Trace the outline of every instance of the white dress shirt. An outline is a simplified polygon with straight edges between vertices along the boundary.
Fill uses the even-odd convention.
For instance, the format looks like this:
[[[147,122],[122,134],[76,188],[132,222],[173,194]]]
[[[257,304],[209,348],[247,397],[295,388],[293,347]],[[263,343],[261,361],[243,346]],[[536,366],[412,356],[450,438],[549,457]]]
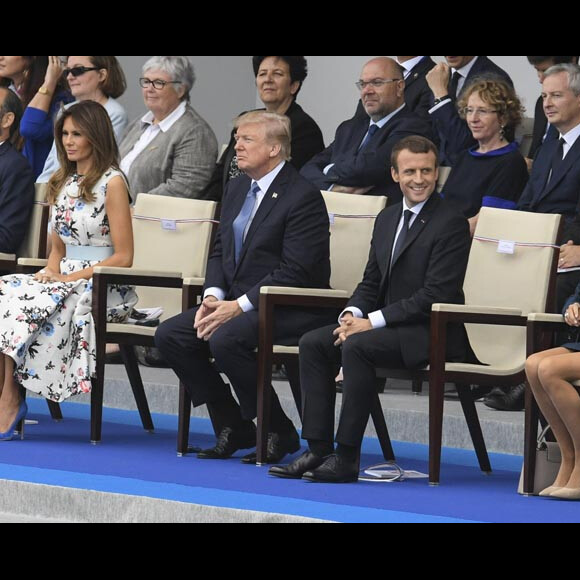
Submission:
[[[458,90],[456,95],[451,96],[434,107],[428,112],[431,114],[449,103],[453,101],[451,97],[455,98],[459,96],[465,85],[468,76],[479,57],[477,55],[472,61],[463,67],[459,69],[451,68],[451,78],[456,72],[460,72],[461,78],[458,84]]]
[[[148,125],[140,138],[132,149],[121,162],[121,169],[127,176],[133,163],[137,158],[152,142],[161,132],[165,133],[170,130],[173,125],[180,119],[181,119],[186,112],[187,102],[182,102],[171,114],[158,124],[154,124],[155,119],[153,113],[149,112],[142,118],[143,125]]]
[[[276,178],[285,166],[286,162],[284,161],[262,178],[256,181],[252,181],[252,187],[256,182],[260,189],[252,215],[244,234],[244,240],[247,235],[254,219],[257,214],[262,203],[268,191]],[[210,296],[215,297],[218,301],[223,301],[226,296],[226,290],[219,288],[208,288],[204,294],[204,299]],[[244,313],[253,311],[255,309],[246,294],[238,299],[238,304]]]
[[[397,60],[397,62],[404,70],[404,77],[406,81],[411,75],[414,68],[423,60],[424,56],[417,56],[402,63]]]
[[[398,225],[396,235],[394,241],[391,258],[392,259],[397,243],[397,241],[405,224],[404,215],[406,211],[410,211],[414,214],[409,223],[409,230],[412,228],[417,218],[423,209],[428,200],[419,204],[412,208],[408,207],[405,197],[403,200],[403,209],[400,221]],[[384,316],[381,310],[371,313],[370,313],[368,317],[372,325],[373,329],[378,329],[387,327],[387,322],[384,317]],[[341,314],[339,321],[339,323],[346,313],[351,313],[356,318],[360,319],[364,318],[362,311],[355,307],[350,307]]]
[[[565,141],[563,149],[564,149],[564,160],[568,154],[573,146],[580,136],[580,124],[572,130],[565,134],[561,134],[561,138]]]

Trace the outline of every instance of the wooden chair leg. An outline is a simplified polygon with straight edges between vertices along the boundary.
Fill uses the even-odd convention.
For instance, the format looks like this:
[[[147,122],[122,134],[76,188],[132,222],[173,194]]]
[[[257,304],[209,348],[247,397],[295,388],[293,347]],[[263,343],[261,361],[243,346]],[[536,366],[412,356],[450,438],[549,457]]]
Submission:
[[[188,392],[184,385],[180,383],[179,398],[178,427],[178,443],[177,452],[179,457],[185,457],[188,453],[191,416],[191,408],[192,402]]]
[[[302,397],[300,379],[299,360],[297,357],[284,363],[292,392],[300,417],[302,417]]]
[[[468,426],[482,472],[488,474],[492,474],[492,469],[484,438],[475,403],[471,395],[469,385],[456,385],[457,390],[459,397]]]
[[[382,450],[385,461],[390,462],[395,462],[396,459],[382,407],[378,393],[374,400],[371,412],[371,416],[374,423],[380,445],[381,445]]]
[[[97,445],[101,443],[102,437],[102,418],[103,410],[104,388],[104,370],[96,375],[92,380],[91,405],[91,431],[90,440],[93,445]]]
[[[128,375],[130,383],[141,419],[144,430],[154,433],[154,426],[143,383],[140,373],[138,361],[133,346],[125,345],[120,345],[120,349],[126,371]]]
[[[524,464],[524,495],[534,495],[536,465],[536,453],[538,434],[538,427],[540,411],[531,389],[527,384],[526,393],[525,437]]]
[[[49,409],[52,420],[56,422],[63,422],[63,416],[61,408],[59,404],[51,401],[47,401],[47,405]]]
[[[430,439],[429,460],[430,466],[429,470],[430,474],[429,481],[430,485],[437,487],[440,483],[442,447],[443,429],[444,399],[444,381],[430,379],[429,401],[430,411]]]

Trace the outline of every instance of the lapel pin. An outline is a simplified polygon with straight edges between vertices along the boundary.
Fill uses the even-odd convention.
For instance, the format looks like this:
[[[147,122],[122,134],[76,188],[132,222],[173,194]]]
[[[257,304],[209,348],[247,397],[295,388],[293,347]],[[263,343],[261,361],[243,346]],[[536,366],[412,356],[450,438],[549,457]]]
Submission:
[[[278,199],[278,193],[274,193],[272,196],[273,199]]]

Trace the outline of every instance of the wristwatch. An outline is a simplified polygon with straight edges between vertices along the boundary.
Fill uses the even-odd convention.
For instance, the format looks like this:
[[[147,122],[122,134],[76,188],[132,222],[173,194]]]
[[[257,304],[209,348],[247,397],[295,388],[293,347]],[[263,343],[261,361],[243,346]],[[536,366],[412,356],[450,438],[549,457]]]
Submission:
[[[448,95],[446,95],[442,97],[434,100],[433,107],[434,107],[448,100],[451,100],[451,97]]]
[[[49,96],[51,93],[45,86],[41,86],[38,90],[38,94],[39,93],[43,95]]]

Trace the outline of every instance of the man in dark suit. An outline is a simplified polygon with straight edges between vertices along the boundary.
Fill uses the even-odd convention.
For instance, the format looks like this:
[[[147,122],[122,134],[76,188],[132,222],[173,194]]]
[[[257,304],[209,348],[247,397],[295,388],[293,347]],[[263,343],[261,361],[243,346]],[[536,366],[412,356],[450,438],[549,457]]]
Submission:
[[[518,209],[522,211],[563,215],[565,225],[560,243],[564,244],[561,249],[559,268],[563,270],[580,267],[580,232],[579,218],[580,206],[580,67],[574,64],[559,64],[543,72],[543,107],[547,120],[557,132],[557,137],[546,141],[540,148],[535,159],[529,182],[520,199]],[[484,400],[487,406],[500,411],[516,411],[524,409],[526,385],[521,385],[511,389],[496,389]],[[580,274],[576,271],[558,274],[557,289],[557,310],[561,312],[566,301],[575,291],[580,281]]]
[[[400,188],[393,182],[388,170],[392,149],[397,142],[410,135],[432,136],[432,129],[429,122],[412,112],[405,104],[405,85],[401,67],[391,58],[379,57],[366,64],[358,84],[366,114],[364,118],[354,118],[341,124],[337,131],[334,143],[316,157],[302,169],[302,175],[322,190],[331,190],[339,193],[384,195],[390,198],[392,204],[401,200]]]
[[[461,119],[457,110],[456,104],[463,90],[479,77],[498,78],[504,80],[513,86],[513,82],[507,73],[493,62],[486,56],[445,56],[447,63],[440,63],[427,74],[427,80],[432,92],[432,104],[429,112],[439,136],[441,152],[441,164],[453,167],[459,155],[471,147],[477,144],[465,120]]]
[[[540,96],[536,104],[534,121],[533,137],[532,144],[529,152],[527,158],[528,165],[531,171],[533,162],[540,148],[545,141],[557,140],[559,136],[558,132],[554,126],[548,123],[544,110],[543,98]],[[568,63],[578,64],[578,56],[527,56],[528,61],[537,72],[541,84],[544,80],[544,73],[554,65]]]
[[[24,239],[28,229],[30,217],[34,202],[34,175],[26,159],[14,149],[10,142],[18,130],[23,112],[19,97],[8,88],[0,88],[0,253],[13,254],[17,251]]]
[[[433,69],[436,65],[430,56],[396,56],[396,60],[403,70],[405,83],[405,102],[409,110],[429,120],[429,111],[431,107],[432,98],[432,94],[426,80],[426,76],[429,71]],[[367,115],[361,100],[360,100],[356,115],[358,117],[364,117]]]
[[[306,335],[300,343],[300,366],[304,408],[303,438],[309,441],[310,450],[289,466],[272,468],[270,474],[284,478],[303,478],[313,482],[348,483],[358,481],[360,448],[376,392],[375,381],[377,368],[394,368],[417,369],[425,367],[429,360],[431,306],[438,302],[464,304],[463,285],[471,243],[468,221],[435,193],[438,176],[438,151],[434,144],[421,137],[410,137],[397,144],[393,150],[392,177],[400,186],[404,196],[403,203],[388,208],[377,219],[369,261],[364,278],[340,319],[340,327],[330,326]],[[449,328],[448,341],[448,361],[466,361],[470,352],[464,326]],[[337,436],[338,447],[335,454],[333,445],[335,406],[334,378],[341,363],[344,369],[343,405]]]
[[[264,286],[329,288],[330,273],[329,248],[329,218],[321,193],[308,182],[287,162],[290,157],[290,120],[276,113],[254,112],[243,116],[236,122],[238,163],[245,175],[231,181],[226,188],[215,248],[208,264],[204,300],[201,306],[167,322],[159,328],[156,337],[157,346],[185,385],[195,406],[207,405],[218,441],[216,446],[199,454],[199,459],[228,459],[239,450],[255,448],[256,436],[253,420],[257,414],[257,363],[255,351],[258,344],[258,312],[260,289]],[[275,463],[300,449],[299,437],[293,425],[283,412],[278,399],[275,395],[272,406],[272,428],[268,448],[268,461]],[[327,313],[307,313],[291,310],[278,315],[275,332],[277,344],[294,344],[306,332],[329,320]],[[227,376],[237,395],[240,405],[234,399],[229,387],[222,380],[220,372]],[[244,459],[245,463],[255,462],[255,453]]]

